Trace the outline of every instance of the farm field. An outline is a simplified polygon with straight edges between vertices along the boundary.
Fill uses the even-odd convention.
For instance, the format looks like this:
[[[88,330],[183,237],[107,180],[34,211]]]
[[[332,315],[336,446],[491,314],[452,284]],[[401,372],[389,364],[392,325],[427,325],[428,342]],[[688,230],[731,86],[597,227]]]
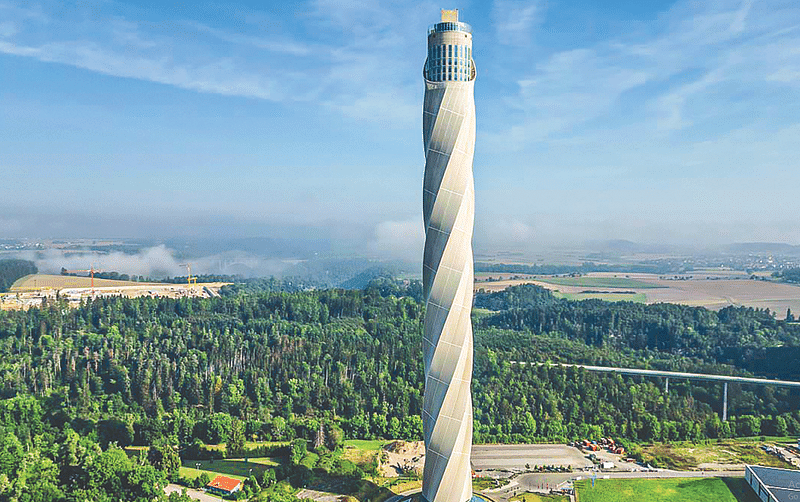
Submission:
[[[701,478],[669,478],[667,479],[597,479],[593,488],[590,480],[582,480],[575,483],[578,502],[637,502],[641,501],[656,502],[757,502],[758,498],[754,494],[746,492],[747,488],[743,479]]]
[[[18,279],[10,288],[10,292],[30,292],[44,289],[87,288],[91,288],[91,278],[82,276],[70,276],[39,274],[33,274]],[[135,286],[147,287],[149,285],[164,285],[159,283],[145,283],[129,281],[110,280],[95,278],[94,281],[95,288],[106,287]]]
[[[800,286],[761,280],[751,280],[741,273],[726,271],[700,271],[685,276],[668,278],[652,274],[634,274],[592,273],[579,277],[534,276],[519,274],[480,273],[476,275],[475,290],[500,291],[510,286],[529,283],[535,284],[557,292],[563,297],[577,300],[595,298],[610,301],[641,301],[641,296],[632,295],[644,295],[644,303],[676,303],[718,310],[727,306],[746,306],[754,308],[768,308],[779,317],[785,316],[787,309],[800,313]],[[627,293],[621,294],[622,289]]]
[[[593,299],[597,299],[614,302],[619,301],[629,301],[639,303],[646,303],[647,297],[645,293],[637,293],[633,292],[629,293],[615,293],[611,292],[607,293],[588,293],[584,292],[576,293],[563,293],[558,291],[553,293],[556,297],[579,301],[582,300]]]
[[[64,298],[73,306],[77,306],[81,300],[98,297],[122,296],[130,298],[153,296],[176,298],[189,297],[210,297],[219,296],[219,289],[228,283],[199,283],[195,285],[164,283],[146,283],[100,279],[96,278],[92,289],[90,277],[35,274],[18,279],[11,287],[9,293],[0,294],[0,309],[5,310],[27,309],[41,306],[44,302]]]
[[[540,281],[556,285],[586,288],[614,288],[637,289],[649,289],[663,287],[655,284],[625,277],[610,276],[590,276],[570,277],[542,277]]]

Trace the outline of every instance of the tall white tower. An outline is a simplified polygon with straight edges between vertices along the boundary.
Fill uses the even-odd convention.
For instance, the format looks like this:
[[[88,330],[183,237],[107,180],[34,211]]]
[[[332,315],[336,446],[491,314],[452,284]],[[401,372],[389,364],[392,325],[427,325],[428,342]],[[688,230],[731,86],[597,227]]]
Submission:
[[[473,268],[472,241],[474,213],[474,192],[472,168],[475,137],[474,81],[476,73],[472,57],[472,38],[470,25],[458,21],[458,11],[442,10],[442,20],[428,30],[428,57],[424,66],[425,91],[423,117],[423,136],[426,159],[424,179],[423,206],[426,235],[423,266],[424,290],[427,300],[423,342],[425,377],[425,389],[422,415],[426,450],[422,495],[427,502],[467,502],[472,496],[470,452],[472,443],[473,423],[471,388],[473,361],[473,337],[470,317],[473,297]]]

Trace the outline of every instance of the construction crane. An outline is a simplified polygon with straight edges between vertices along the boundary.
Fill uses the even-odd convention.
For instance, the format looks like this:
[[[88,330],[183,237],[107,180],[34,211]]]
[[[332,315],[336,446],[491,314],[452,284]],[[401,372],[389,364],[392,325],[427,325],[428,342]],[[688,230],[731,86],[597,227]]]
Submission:
[[[192,276],[191,271],[191,265],[189,264],[180,264],[180,266],[185,266],[187,269],[187,281],[188,285],[196,285],[197,283],[197,278],[196,276]]]
[[[91,278],[91,291],[93,297],[95,292],[94,287],[94,274],[104,272],[101,270],[95,269],[91,265],[90,269],[82,270],[68,270],[62,269],[62,274],[79,273],[89,273]]]

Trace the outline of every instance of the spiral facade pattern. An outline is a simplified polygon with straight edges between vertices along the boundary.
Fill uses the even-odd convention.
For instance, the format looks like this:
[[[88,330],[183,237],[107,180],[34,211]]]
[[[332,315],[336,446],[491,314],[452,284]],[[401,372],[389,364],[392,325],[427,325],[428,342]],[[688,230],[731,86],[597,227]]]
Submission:
[[[425,88],[423,119],[423,136],[426,159],[424,179],[423,208],[426,235],[423,264],[423,281],[427,304],[424,326],[424,352],[425,386],[422,415],[426,450],[422,495],[427,502],[467,502],[472,496],[470,452],[472,443],[473,423],[471,388],[473,361],[473,337],[470,317],[473,297],[473,267],[472,242],[474,211],[474,192],[472,168],[475,137],[475,109],[473,96],[475,71],[471,55],[471,36],[468,24],[446,21],[443,11],[443,22],[433,26],[428,34],[428,58],[424,68]]]

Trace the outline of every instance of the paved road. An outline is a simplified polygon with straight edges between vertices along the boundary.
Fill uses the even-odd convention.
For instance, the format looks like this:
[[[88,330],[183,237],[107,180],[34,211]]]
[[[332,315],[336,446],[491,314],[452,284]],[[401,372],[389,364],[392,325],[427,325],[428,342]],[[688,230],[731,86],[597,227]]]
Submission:
[[[164,490],[167,495],[173,492],[177,492],[180,493],[183,489],[187,489],[187,495],[193,498],[202,502],[221,502],[221,498],[210,495],[200,490],[190,488],[186,488],[182,486],[174,484],[168,484]]]

